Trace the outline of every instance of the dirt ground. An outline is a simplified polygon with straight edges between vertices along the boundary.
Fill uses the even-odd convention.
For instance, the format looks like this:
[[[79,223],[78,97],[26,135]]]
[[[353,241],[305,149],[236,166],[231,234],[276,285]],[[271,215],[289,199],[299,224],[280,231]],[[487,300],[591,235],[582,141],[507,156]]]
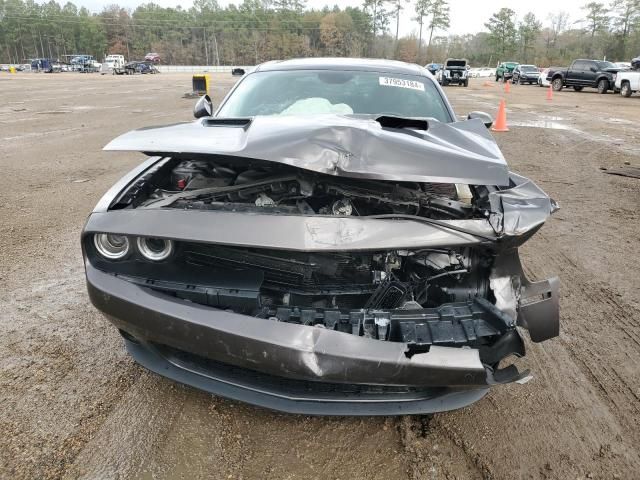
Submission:
[[[142,369],[126,355],[119,335],[89,303],[84,283],[79,235],[87,214],[112,183],[143,159],[142,155],[100,151],[114,136],[134,128],[190,120],[193,101],[181,98],[190,88],[190,74],[119,77],[75,74],[4,74],[0,74],[0,227],[0,478],[103,478],[162,479],[185,478],[280,479],[638,479],[640,465],[640,180],[606,175],[599,168],[640,163],[640,98],[562,91],[547,102],[545,90],[532,86],[515,87],[506,95],[500,86],[477,80],[468,88],[450,87],[446,90],[459,114],[479,109],[495,114],[500,97],[507,100],[511,132],[495,135],[513,170],[534,179],[563,207],[523,249],[527,272],[531,277],[561,276],[561,337],[539,345],[528,344],[528,354],[518,365],[533,370],[533,382],[496,388],[475,406],[431,417],[349,418],[318,418],[282,415],[218,398],[174,383]],[[235,80],[230,75],[214,76],[214,100],[218,102]]]

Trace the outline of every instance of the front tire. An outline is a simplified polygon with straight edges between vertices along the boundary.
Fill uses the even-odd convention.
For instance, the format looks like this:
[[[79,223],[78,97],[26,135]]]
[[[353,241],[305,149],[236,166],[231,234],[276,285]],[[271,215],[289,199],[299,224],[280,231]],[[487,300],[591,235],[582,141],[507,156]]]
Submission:
[[[495,81],[496,82],[498,82],[500,77],[497,75],[496,74]]]
[[[558,77],[552,81],[552,85],[553,91],[560,92],[563,88],[564,87],[562,78]]]
[[[632,91],[629,82],[624,82],[621,86],[620,95],[626,98],[627,98],[631,96],[633,92]]]
[[[602,94],[606,94],[607,93],[609,88],[609,84],[608,80],[604,79],[602,79],[598,82],[597,87],[597,89],[598,93]]]

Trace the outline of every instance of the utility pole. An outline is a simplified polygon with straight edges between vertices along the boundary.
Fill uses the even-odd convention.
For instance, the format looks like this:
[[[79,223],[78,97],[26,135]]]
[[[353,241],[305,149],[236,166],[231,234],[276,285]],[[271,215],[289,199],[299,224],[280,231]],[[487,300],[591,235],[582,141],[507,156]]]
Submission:
[[[218,49],[217,39],[214,31],[214,42],[216,57],[216,65],[219,66],[220,64],[219,54]]]
[[[419,23],[420,27],[419,32],[419,37],[417,49],[417,61],[420,57],[422,40],[423,26],[423,17],[421,14],[419,17]]]
[[[399,34],[399,17],[401,8],[400,1],[401,0],[397,0],[396,9],[396,29],[395,42],[397,45]]]
[[[203,27],[204,44],[205,50],[206,64],[208,67],[209,63],[209,58],[207,36],[206,31],[206,27]]]

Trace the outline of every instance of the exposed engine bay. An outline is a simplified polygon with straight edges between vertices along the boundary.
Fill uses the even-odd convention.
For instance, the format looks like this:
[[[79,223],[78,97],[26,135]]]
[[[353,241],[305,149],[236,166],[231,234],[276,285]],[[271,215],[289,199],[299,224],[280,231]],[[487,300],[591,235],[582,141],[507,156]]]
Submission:
[[[134,207],[169,207],[173,208],[300,215],[367,216],[396,214],[418,216],[436,219],[459,219],[484,218],[488,216],[490,208],[486,200],[487,188],[456,184],[396,182],[343,178],[260,161],[248,161],[241,167],[236,160],[231,166],[219,161],[171,159],[165,162],[139,182],[140,188],[129,191],[129,195],[121,199],[117,208]]]

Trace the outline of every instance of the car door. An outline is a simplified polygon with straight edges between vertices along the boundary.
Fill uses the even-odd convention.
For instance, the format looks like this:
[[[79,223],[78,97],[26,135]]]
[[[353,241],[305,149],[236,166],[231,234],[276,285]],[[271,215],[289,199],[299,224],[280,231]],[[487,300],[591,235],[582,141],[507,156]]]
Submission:
[[[581,85],[583,80],[583,76],[584,62],[580,61],[575,61],[570,67],[567,72],[565,83],[570,86]]]
[[[598,74],[598,70],[597,66],[595,62],[584,62],[585,66],[584,68],[583,81],[582,86],[595,86],[596,79]]]

